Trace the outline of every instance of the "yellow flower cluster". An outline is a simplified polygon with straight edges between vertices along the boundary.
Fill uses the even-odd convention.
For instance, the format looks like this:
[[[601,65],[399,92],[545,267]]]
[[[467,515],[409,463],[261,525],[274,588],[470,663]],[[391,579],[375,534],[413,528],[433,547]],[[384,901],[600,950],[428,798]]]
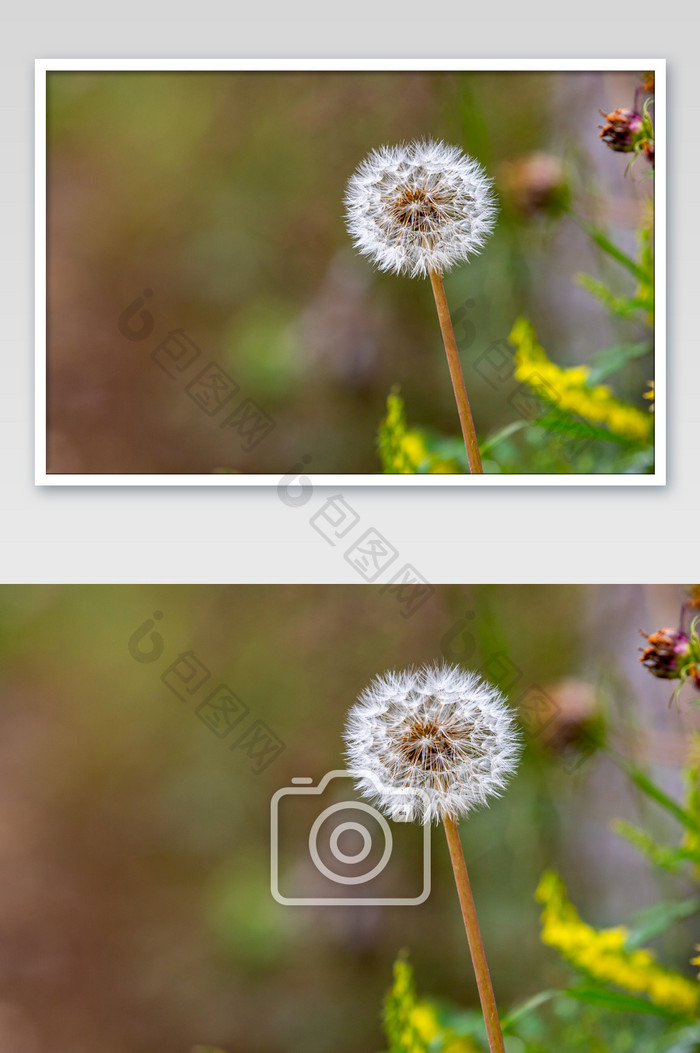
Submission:
[[[555,948],[570,962],[598,981],[613,984],[631,993],[644,995],[656,1006],[674,1012],[692,1015],[700,1010],[700,986],[677,973],[665,969],[658,965],[652,952],[646,949],[626,950],[625,944],[630,932],[622,926],[601,930],[597,930],[583,922],[568,898],[564,884],[556,874],[547,871],[543,876],[536,892],[536,897],[543,905],[541,938],[544,943]]]
[[[429,474],[450,474],[458,470],[457,466],[436,456],[429,451],[425,438],[419,430],[407,428],[404,403],[400,396],[392,393],[387,397],[387,413],[379,429],[378,446],[384,472],[390,474],[411,474],[427,470]]]
[[[655,407],[655,381],[651,379],[648,383],[648,390],[643,394],[643,398],[650,401],[649,411],[654,413]]]
[[[411,967],[405,959],[399,958],[394,964],[392,988],[388,994],[385,1005],[385,1023],[390,1045],[390,1053],[427,1053],[427,1041],[421,1033],[413,1019],[416,1009],[416,998]]]
[[[435,1007],[427,1001],[417,1002],[411,965],[401,956],[394,964],[393,985],[387,996],[385,1006],[385,1023],[391,1053],[428,1053],[428,1048],[439,1048],[442,1053],[480,1053],[480,1047],[470,1037],[457,1037],[442,1027]]]
[[[690,960],[691,964],[695,965],[700,966],[700,954]],[[700,952],[700,945],[696,945],[696,950]],[[698,975],[698,979],[700,979],[700,972]]]
[[[562,368],[551,362],[537,341],[534,329],[526,319],[521,318],[516,321],[509,338],[516,350],[515,359],[516,367],[515,378],[531,387],[543,400],[561,411],[575,414],[592,424],[605,427],[616,436],[644,443],[651,441],[654,422],[648,414],[615,398],[610,388],[605,385],[587,387],[586,383],[590,370],[585,366]]]
[[[439,1046],[442,1053],[480,1053],[480,1048],[474,1040],[467,1036],[455,1037],[441,1028],[437,1012],[434,1006],[427,1002],[419,1002],[411,1012],[411,1022],[427,1046],[440,1035],[442,1040]]]

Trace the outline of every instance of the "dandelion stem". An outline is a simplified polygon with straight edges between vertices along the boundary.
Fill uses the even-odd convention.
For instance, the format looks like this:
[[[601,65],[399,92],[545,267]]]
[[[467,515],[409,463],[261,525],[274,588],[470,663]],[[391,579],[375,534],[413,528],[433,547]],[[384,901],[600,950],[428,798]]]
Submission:
[[[456,821],[443,813],[442,818],[445,830],[467,937],[473,964],[491,1053],[505,1053],[497,1007],[482,940],[474,901]]]
[[[448,362],[471,474],[484,474],[473,420],[449,309],[441,275],[434,271],[430,271],[430,278],[435,299],[440,326]]]

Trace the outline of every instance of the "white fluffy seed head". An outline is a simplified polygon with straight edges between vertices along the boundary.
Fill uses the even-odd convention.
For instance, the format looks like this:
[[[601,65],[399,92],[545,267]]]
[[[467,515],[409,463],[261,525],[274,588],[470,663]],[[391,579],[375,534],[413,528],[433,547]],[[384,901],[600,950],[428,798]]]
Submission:
[[[437,822],[444,814],[456,820],[487,802],[489,797],[500,794],[516,768],[522,744],[513,713],[500,691],[477,674],[449,664],[436,664],[375,677],[349,712],[345,731],[347,770],[355,776],[357,789],[376,804],[385,815],[397,821]]]
[[[463,153],[459,148],[431,140],[374,149],[361,163],[348,182],[345,198],[347,227],[358,251],[371,259],[380,270],[424,277],[431,272],[444,273],[457,263],[479,252],[494,227],[497,209],[491,182],[478,162]]]

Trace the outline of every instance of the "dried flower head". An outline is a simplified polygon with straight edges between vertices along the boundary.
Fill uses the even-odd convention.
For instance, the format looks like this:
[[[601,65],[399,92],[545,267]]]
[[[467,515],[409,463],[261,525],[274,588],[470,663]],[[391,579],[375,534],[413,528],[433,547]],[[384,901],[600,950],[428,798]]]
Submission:
[[[670,627],[665,627],[649,635],[640,629],[641,635],[647,639],[649,646],[642,649],[642,655],[639,660],[654,676],[665,679],[679,678],[682,660],[690,651],[690,641],[688,636],[682,632]]]
[[[612,149],[619,152],[630,152],[634,150],[634,143],[637,135],[643,128],[643,117],[638,113],[624,108],[620,108],[611,113],[607,114],[602,110],[599,111],[608,123],[602,127],[599,137]]]
[[[350,177],[345,196],[347,227],[358,251],[367,256],[382,270],[408,274],[412,277],[444,272],[479,251],[492,231],[497,210],[491,182],[480,165],[455,147],[430,140],[374,149]]]
[[[430,822],[445,816],[455,819],[486,803],[489,797],[500,794],[515,769],[521,746],[513,714],[500,691],[476,674],[451,665],[437,664],[376,677],[360,696],[348,715],[345,733],[348,770],[356,777],[358,789],[392,819]]]
[[[649,646],[643,649],[639,660],[654,676],[664,679],[675,679],[679,681],[671,701],[677,700],[680,690],[688,680],[700,690],[700,640],[697,629],[700,617],[695,617],[692,622],[688,634],[684,633],[681,629],[663,628],[652,634],[641,633],[647,640]]]

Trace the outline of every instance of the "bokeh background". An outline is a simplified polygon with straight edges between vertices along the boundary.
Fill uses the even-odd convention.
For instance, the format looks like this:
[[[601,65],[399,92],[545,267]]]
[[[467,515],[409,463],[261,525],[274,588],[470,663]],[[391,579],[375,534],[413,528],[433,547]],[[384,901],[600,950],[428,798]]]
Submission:
[[[284,473],[306,456],[311,472],[377,473],[376,433],[391,386],[400,383],[411,423],[458,435],[456,411],[428,282],[379,274],[354,252],[344,228],[342,200],[347,177],[371,148],[424,135],[446,139],[477,157],[495,180],[503,211],[497,228],[481,257],[449,274],[446,287],[481,438],[518,417],[503,392],[494,392],[473,365],[492,341],[506,338],[518,313],[528,315],[549,355],[561,365],[585,362],[596,350],[640,337],[632,322],[612,321],[597,302],[574,282],[578,271],[589,272],[629,295],[629,277],[600,255],[583,231],[559,207],[567,197],[576,213],[605,227],[613,240],[632,254],[645,200],[652,194],[646,161],[625,177],[627,157],[611,152],[598,138],[602,110],[633,106],[639,79],[634,73],[255,72],[52,72],[48,74],[48,471],[52,473]],[[200,351],[198,365],[214,362],[240,386],[235,405],[249,398],[276,426],[249,450],[235,429],[221,426],[228,410],[210,416],[185,392],[189,377],[171,379],[150,356],[170,332],[181,329]],[[126,340],[117,325],[123,312],[141,296],[154,326],[144,340]],[[615,385],[618,395],[646,408],[641,396],[651,372],[649,361],[633,365]]]
[[[3,586],[0,604],[0,1049],[20,1053],[177,1053],[207,1042],[234,1053],[371,1053],[382,1048],[379,1011],[398,949],[410,949],[420,992],[474,1007],[477,1000],[442,832],[433,833],[433,893],[425,905],[407,908],[296,908],[277,905],[269,890],[269,812],[271,795],[299,775],[317,779],[342,763],[341,736],[346,710],[372,676],[389,668],[444,657],[484,671],[503,685],[520,714],[528,744],[518,773],[505,796],[463,824],[462,833],[499,1002],[505,1006],[567,979],[557,954],[541,946],[534,890],[545,867],[561,872],[584,918],[596,925],[613,924],[659,897],[672,898],[679,888],[650,872],[632,848],[609,831],[613,818],[656,820],[606,754],[592,748],[604,723],[609,742],[642,765],[670,792],[677,793],[689,732],[698,726],[697,709],[668,707],[672,684],[655,679],[638,663],[639,630],[678,624],[682,586],[443,586],[408,619],[394,594],[369,586],[137,586]],[[244,747],[229,748],[239,731],[221,738],[196,715],[202,692],[179,698],[171,689],[173,664],[184,654],[210,671],[207,688],[224,681],[250,709],[242,727],[262,720],[286,747],[259,773]],[[693,975],[688,964],[689,934],[656,942],[664,961]],[[308,866],[306,836],[299,830],[299,867]]]

